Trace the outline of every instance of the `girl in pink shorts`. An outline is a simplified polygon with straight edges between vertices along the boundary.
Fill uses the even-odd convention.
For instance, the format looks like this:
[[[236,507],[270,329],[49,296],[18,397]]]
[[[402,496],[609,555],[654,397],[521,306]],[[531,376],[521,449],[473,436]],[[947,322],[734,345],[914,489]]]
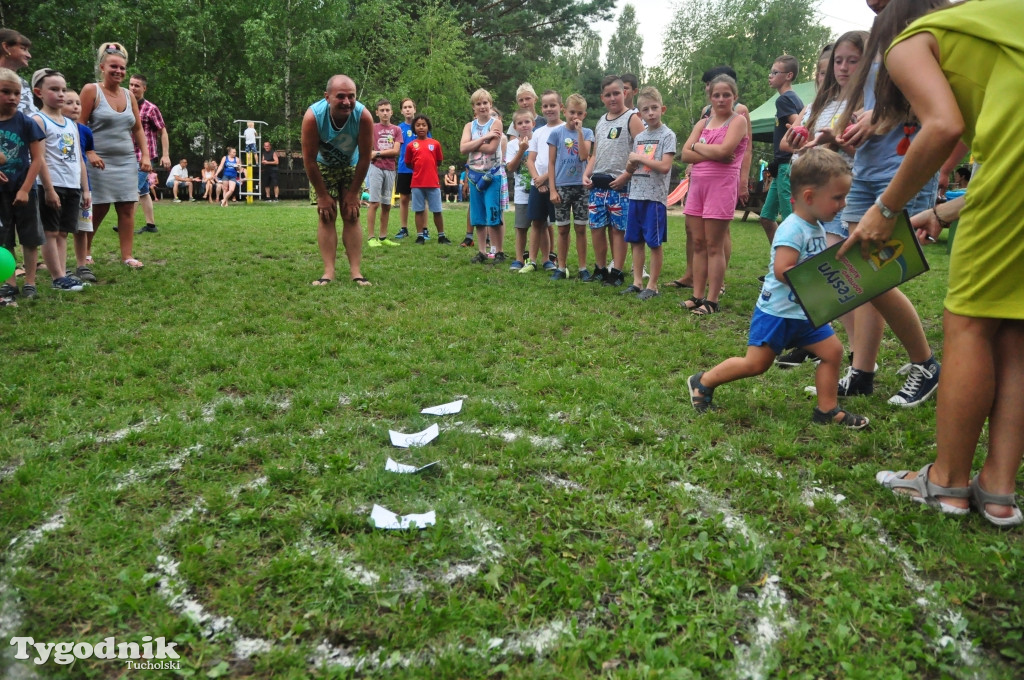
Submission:
[[[733,217],[737,199],[740,168],[748,140],[748,124],[746,119],[732,111],[739,92],[735,80],[725,74],[715,77],[710,84],[712,115],[695,125],[682,150],[682,161],[692,164],[685,209],[687,238],[693,240],[693,273],[694,295],[682,304],[694,314],[701,316],[718,312],[718,301],[723,286],[726,261],[724,246],[727,238],[729,223]]]

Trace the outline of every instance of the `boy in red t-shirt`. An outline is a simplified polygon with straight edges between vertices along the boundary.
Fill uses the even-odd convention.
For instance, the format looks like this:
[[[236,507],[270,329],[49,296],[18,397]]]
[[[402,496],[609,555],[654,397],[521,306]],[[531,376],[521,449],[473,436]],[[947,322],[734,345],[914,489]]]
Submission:
[[[409,143],[406,150],[405,164],[412,169],[411,187],[412,191],[412,207],[415,214],[415,225],[418,233],[416,244],[424,244],[428,235],[425,211],[428,206],[433,215],[434,224],[438,231],[438,244],[447,244],[451,243],[444,233],[440,184],[437,168],[443,161],[443,155],[439,141],[427,137],[432,128],[430,119],[421,113],[413,117],[412,126],[417,138]]]

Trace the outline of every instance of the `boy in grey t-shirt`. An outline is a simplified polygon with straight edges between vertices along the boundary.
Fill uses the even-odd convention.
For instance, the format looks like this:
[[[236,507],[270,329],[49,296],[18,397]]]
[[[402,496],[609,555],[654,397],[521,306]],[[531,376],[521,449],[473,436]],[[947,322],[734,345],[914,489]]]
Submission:
[[[667,240],[667,201],[671,171],[677,143],[675,133],[661,122],[661,118],[666,109],[659,91],[653,87],[645,87],[638,93],[637,102],[640,116],[648,127],[636,137],[635,150],[628,155],[626,170],[632,172],[625,240],[631,244],[633,265],[633,284],[622,294],[638,294],[639,300],[647,300],[658,295],[658,281],[663,261],[662,243]],[[651,249],[651,267],[647,287],[643,288],[644,244]]]
[[[553,281],[567,278],[570,212],[574,221],[579,277],[581,281],[589,281],[590,275],[586,268],[586,225],[589,219],[589,193],[583,186],[583,175],[594,138],[594,131],[583,127],[588,105],[582,95],[575,93],[566,98],[564,107],[566,121],[564,125],[554,130],[548,138],[549,167],[553,169],[548,176],[550,200],[555,205],[555,223],[558,229],[557,268],[551,277]]]

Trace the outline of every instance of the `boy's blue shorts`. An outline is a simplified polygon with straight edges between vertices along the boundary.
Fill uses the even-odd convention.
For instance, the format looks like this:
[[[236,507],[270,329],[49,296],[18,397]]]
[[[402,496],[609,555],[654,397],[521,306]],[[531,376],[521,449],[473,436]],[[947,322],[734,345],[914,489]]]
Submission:
[[[549,192],[545,191],[540,191],[536,186],[531,186],[529,193],[528,214],[531,221],[542,220],[549,224],[555,223],[555,205],[551,202]]]
[[[667,213],[666,206],[658,201],[636,200],[630,200],[625,235],[625,242],[630,243],[638,243],[645,242],[649,248],[657,248],[667,241]]]
[[[431,213],[442,213],[442,207],[441,192],[440,188],[427,188],[413,187],[411,201],[413,211],[416,213],[424,212],[428,207]]]
[[[810,346],[835,335],[832,327],[828,324],[816,328],[806,319],[793,319],[774,316],[756,307],[752,316],[747,345],[757,347],[767,345],[777,354],[781,354],[786,348]]]
[[[476,227],[493,227],[500,226],[502,219],[500,207],[500,181],[491,181],[483,192],[473,182],[469,182],[470,220],[470,225]]]

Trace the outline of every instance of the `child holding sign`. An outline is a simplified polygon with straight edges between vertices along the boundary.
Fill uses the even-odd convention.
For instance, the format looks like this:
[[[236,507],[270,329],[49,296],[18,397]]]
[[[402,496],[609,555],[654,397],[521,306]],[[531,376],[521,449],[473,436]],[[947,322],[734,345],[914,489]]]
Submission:
[[[803,347],[821,358],[816,374],[818,404],[813,413],[813,422],[823,424],[838,424],[853,429],[862,429],[868,425],[868,418],[845,411],[838,404],[838,378],[844,348],[829,325],[813,327],[786,282],[784,273],[799,262],[824,250],[826,246],[825,233],[821,223],[830,221],[842,210],[851,182],[851,171],[839,155],[819,146],[804,153],[791,168],[791,188],[794,199],[794,211],[779,227],[773,240],[771,262],[752,318],[746,356],[728,359],[707,372],[699,372],[688,379],[692,406],[699,412],[711,410],[714,389],[722,384],[764,373],[770,368],[776,356],[788,347]]]

